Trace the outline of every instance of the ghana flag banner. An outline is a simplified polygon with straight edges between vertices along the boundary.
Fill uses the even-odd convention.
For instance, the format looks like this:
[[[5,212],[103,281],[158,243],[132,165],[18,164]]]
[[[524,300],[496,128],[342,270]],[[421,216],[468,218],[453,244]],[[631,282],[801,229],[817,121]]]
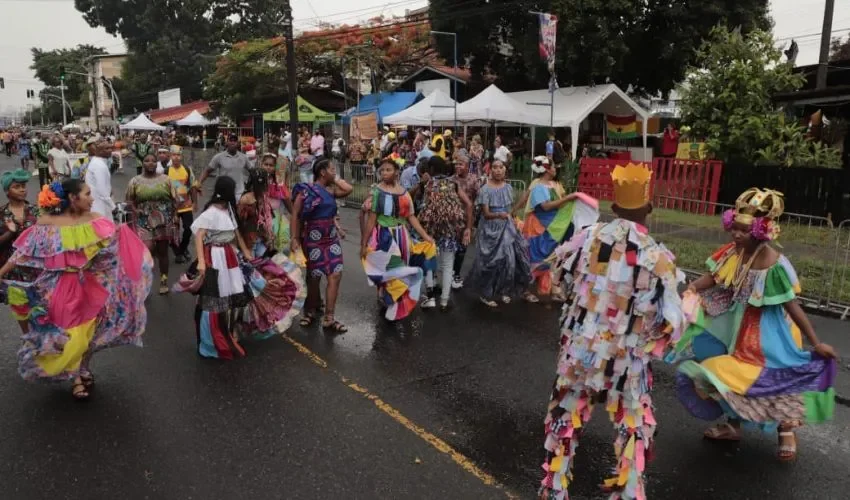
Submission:
[[[622,116],[617,116],[607,115],[607,135],[609,139],[630,139],[638,137],[638,131],[636,115]]]

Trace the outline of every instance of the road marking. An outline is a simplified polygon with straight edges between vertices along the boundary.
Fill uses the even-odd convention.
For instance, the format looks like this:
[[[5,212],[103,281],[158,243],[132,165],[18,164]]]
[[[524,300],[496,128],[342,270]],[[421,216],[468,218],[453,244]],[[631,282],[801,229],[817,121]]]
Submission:
[[[335,370],[329,367],[328,363],[305,346],[288,335],[284,334],[283,338],[297,350],[317,366],[333,372],[345,386],[372,402],[377,408],[440,452],[450,457],[453,461],[486,485],[501,489],[509,499],[516,499],[520,497],[510,492],[491,475],[479,468],[474,462],[441,439],[413,422],[393,407],[384,401],[377,395]]]

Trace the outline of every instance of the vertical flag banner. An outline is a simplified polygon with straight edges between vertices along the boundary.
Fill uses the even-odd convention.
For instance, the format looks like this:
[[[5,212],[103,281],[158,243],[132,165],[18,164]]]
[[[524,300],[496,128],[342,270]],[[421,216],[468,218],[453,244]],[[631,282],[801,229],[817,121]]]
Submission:
[[[557,83],[555,75],[556,34],[558,17],[556,15],[545,13],[538,14],[540,26],[540,36],[539,49],[541,57],[546,61],[548,70],[550,74],[550,91],[554,92],[557,88]]]

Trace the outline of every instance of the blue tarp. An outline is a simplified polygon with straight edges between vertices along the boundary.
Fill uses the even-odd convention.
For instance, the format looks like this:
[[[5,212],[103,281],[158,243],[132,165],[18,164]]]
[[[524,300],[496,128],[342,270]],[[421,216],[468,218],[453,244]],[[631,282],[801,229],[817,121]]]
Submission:
[[[421,98],[421,94],[417,92],[382,92],[375,94],[371,94],[361,97],[359,107],[353,108],[342,115],[343,124],[349,124],[351,116],[363,115],[368,113],[377,112],[378,124],[382,124],[383,118],[404,110]]]

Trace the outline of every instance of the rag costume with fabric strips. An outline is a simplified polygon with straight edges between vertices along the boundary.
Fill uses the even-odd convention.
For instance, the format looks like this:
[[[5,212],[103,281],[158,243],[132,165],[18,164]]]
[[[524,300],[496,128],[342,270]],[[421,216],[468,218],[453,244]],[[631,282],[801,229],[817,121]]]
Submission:
[[[688,315],[690,325],[668,360],[680,363],[677,384],[679,398],[691,413],[702,419],[713,420],[724,416],[770,429],[781,423],[819,423],[833,418],[837,363],[816,352],[803,349],[801,330],[790,318],[788,308],[801,292],[799,278],[790,261],[780,253],[771,265],[756,270],[753,263],[768,251],[767,243],[780,235],[777,220],[784,211],[782,193],[752,188],[740,196],[735,209],[723,214],[723,226],[728,229],[734,224],[748,227],[753,238],[759,243],[749,259],[745,259],[734,243],[726,244],[710,256],[706,263],[714,285],[693,295]]]
[[[174,291],[195,293],[199,296],[195,314],[199,355],[209,358],[230,359],[246,355],[240,341],[246,338],[265,339],[287,330],[303,306],[306,290],[300,268],[280,254],[270,258],[258,258],[248,261],[236,245],[238,225],[232,209],[211,205],[193,222],[192,231],[196,234],[204,229],[203,250],[207,269],[202,277],[197,276],[197,262],[190,265],[189,271],[174,287]]]
[[[653,453],[654,437],[657,423],[650,393],[654,381],[650,360],[662,358],[666,348],[680,336],[683,320],[677,287],[685,278],[676,268],[673,255],[662,245],[655,242],[643,225],[619,217],[610,223],[599,223],[580,231],[568,242],[557,249],[558,266],[564,270],[568,295],[562,317],[560,350],[555,381],[545,422],[547,458],[543,466],[545,473],[539,497],[548,500],[568,499],[567,489],[573,478],[572,469],[579,441],[597,403],[604,405],[615,428],[614,448],[617,459],[614,476],[603,483],[613,499],[645,499],[644,470]],[[646,191],[651,172],[644,168],[639,171],[617,167],[614,172],[615,197],[617,205],[648,207]]]

